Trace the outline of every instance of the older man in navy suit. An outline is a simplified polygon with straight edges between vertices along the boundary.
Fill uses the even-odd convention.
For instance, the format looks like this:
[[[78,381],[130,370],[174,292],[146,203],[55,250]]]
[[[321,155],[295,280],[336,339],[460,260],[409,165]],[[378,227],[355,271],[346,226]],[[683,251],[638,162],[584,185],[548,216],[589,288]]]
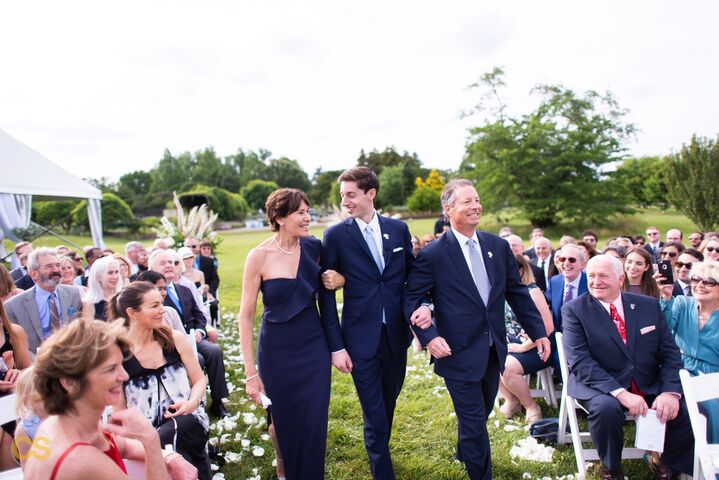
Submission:
[[[375,211],[373,202],[380,186],[376,174],[366,167],[356,167],[343,172],[339,177],[342,205],[351,216],[347,220],[331,227],[325,232],[321,257],[321,267],[341,273],[345,278],[341,328],[338,321],[334,291],[323,292],[320,297],[320,308],[324,319],[334,365],[343,372],[351,371],[362,409],[364,420],[364,439],[373,479],[395,479],[388,444],[390,437],[395,406],[405,377],[407,352],[411,337],[408,324],[404,319],[401,304],[406,277],[414,261],[408,225],[400,221],[380,216]],[[346,349],[349,355],[338,355]]]
[[[536,342],[539,355],[546,360],[550,353],[550,345],[543,322],[525,286],[521,282],[517,265],[508,243],[496,235],[476,230],[480,220],[482,207],[473,183],[468,180],[452,180],[445,186],[441,197],[442,207],[452,226],[445,234],[420,251],[408,279],[405,294],[405,313],[422,345],[426,345],[434,360],[436,374],[443,377],[453,402],[458,420],[458,457],[463,460],[471,479],[492,479],[489,440],[486,427],[486,421],[497,393],[500,371],[504,368],[507,351],[504,314],[505,300],[509,303],[527,334]],[[435,319],[431,321],[430,306],[433,306]]]
[[[546,293],[547,299],[550,305],[554,321],[555,330],[561,332],[562,330],[562,318],[561,309],[564,304],[588,292],[586,275],[583,271],[586,264],[586,260],[584,250],[575,244],[566,244],[557,254],[560,266],[560,275],[556,275],[550,279]]]
[[[602,465],[602,476],[606,479],[623,479],[621,460],[625,414],[645,416],[650,404],[661,422],[667,425],[664,449],[659,466],[655,466],[655,478],[677,478],[679,472],[691,474],[693,463],[693,437],[686,407],[682,399],[679,371],[682,367],[680,354],[659,308],[658,301],[651,297],[621,292],[624,275],[620,260],[608,255],[599,255],[588,261],[587,269],[590,294],[563,305],[564,333],[563,342],[570,370],[568,393],[583,404],[589,413],[588,419],[591,437],[596,446]]]

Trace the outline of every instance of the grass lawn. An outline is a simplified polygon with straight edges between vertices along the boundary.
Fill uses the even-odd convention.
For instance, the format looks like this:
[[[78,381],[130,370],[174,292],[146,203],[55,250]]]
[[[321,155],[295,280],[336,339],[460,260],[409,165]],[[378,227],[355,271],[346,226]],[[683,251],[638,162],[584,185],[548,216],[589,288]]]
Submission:
[[[221,342],[224,350],[231,394],[230,408],[235,417],[212,424],[211,441],[220,443],[229,462],[219,471],[228,479],[275,479],[272,461],[274,456],[271,442],[267,434],[263,411],[246,400],[242,380],[244,376],[235,317],[239,307],[243,266],[248,251],[270,235],[268,231],[224,233],[219,255],[221,281],[220,294],[222,309]],[[452,460],[456,437],[456,421],[450,399],[441,379],[433,374],[425,355],[410,353],[406,381],[397,405],[391,447],[396,474],[399,479],[467,479],[462,465]],[[363,443],[361,411],[350,376],[333,371],[326,469],[326,478],[351,480],[371,478]],[[529,435],[522,421],[506,421],[495,415],[488,423],[491,442],[494,479],[557,479],[576,474],[572,445],[565,445],[554,451],[551,462],[545,463],[510,458],[510,448]],[[613,230],[599,229],[600,241],[618,233],[643,234],[647,225],[655,225],[663,232],[672,227],[680,228],[687,235],[695,226],[685,217],[675,213],[664,213],[649,210],[635,216],[621,218],[613,223]],[[651,478],[642,461],[625,462],[625,474],[632,479]],[[434,218],[408,222],[412,233],[421,236],[432,231]],[[500,226],[495,217],[488,215],[482,221],[482,229],[496,232]],[[127,239],[111,237],[105,239],[109,247],[121,252]],[[42,237],[35,245],[59,245],[61,241],[52,237]],[[513,224],[516,231],[525,238],[531,227],[527,224]],[[91,241],[86,237],[67,237],[81,246]],[[545,417],[557,416],[556,410],[543,405]],[[311,232],[321,239],[323,227],[315,227]],[[561,233],[549,231],[555,245]],[[566,231],[577,237],[581,231]],[[12,243],[5,241],[6,249],[12,248]],[[627,432],[627,445],[633,440]]]

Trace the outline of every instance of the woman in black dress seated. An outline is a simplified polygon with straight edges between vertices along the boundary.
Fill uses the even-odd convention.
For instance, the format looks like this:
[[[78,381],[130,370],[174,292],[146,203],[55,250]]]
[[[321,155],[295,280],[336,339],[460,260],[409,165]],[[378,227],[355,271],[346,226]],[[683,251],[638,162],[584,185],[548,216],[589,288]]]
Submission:
[[[129,357],[122,363],[130,378],[124,383],[124,396],[114,410],[137,406],[158,431],[162,445],[169,444],[189,462],[196,467],[201,480],[212,478],[206,445],[208,440],[209,421],[204,409],[204,399],[207,383],[192,347],[183,332],[172,330],[162,321],[164,312],[162,298],[156,287],[150,283],[137,281],[131,284],[114,298],[110,307],[110,318],[123,318],[129,331],[131,342]]]
[[[91,268],[87,283],[88,289],[83,298],[83,316],[102,320],[108,320],[108,304],[115,294],[121,291],[123,284],[120,273],[120,266],[118,260],[111,256],[105,256],[95,261]]]
[[[248,253],[244,271],[242,299],[239,317],[240,338],[245,368],[247,394],[258,404],[262,404],[261,394],[268,396],[272,402],[272,416],[287,480],[304,480],[323,479],[330,391],[331,367],[331,356],[317,307],[316,294],[321,287],[319,259],[321,243],[318,239],[309,236],[309,202],[304,192],[294,189],[279,189],[270,195],[265,205],[269,223],[275,234]],[[255,367],[253,343],[253,326],[258,295],[261,290],[264,307],[258,345],[259,372]],[[344,351],[332,354],[342,356],[348,354]]]

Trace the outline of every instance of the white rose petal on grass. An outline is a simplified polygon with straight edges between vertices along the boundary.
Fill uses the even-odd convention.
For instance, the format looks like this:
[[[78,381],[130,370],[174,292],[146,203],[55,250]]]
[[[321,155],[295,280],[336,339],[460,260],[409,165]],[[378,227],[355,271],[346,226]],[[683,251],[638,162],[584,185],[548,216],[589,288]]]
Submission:
[[[260,457],[264,455],[265,451],[263,447],[259,446],[254,446],[252,452],[252,454],[256,457]]]
[[[497,420],[494,421],[494,426],[497,428],[499,428],[500,422]]]
[[[270,440],[270,435],[266,434],[263,434],[260,436],[261,440],[266,441]]]
[[[225,477],[223,473],[220,472],[213,475],[212,480],[225,480]]]
[[[226,452],[224,455],[225,460],[229,463],[238,463],[241,461],[242,455],[241,453],[231,452]]]
[[[553,453],[555,449],[551,446],[547,446],[537,442],[532,436],[519,440],[516,445],[512,446],[509,453],[512,459],[517,458],[524,460],[534,461],[547,463],[552,462]]]
[[[219,439],[216,437],[211,437],[209,440],[210,445],[215,446],[217,446],[219,442]]]
[[[248,413],[243,413],[242,418],[243,416],[243,422],[247,425],[252,425],[258,423],[258,419],[257,419],[256,415],[250,412],[246,412]]]
[[[514,431],[519,430],[519,427],[514,425],[505,425],[504,427],[504,431],[506,432],[510,432]]]
[[[250,440],[246,438],[245,438],[240,441],[242,447],[244,448],[248,448],[250,445]]]
[[[524,472],[522,476],[522,479],[531,479],[532,477],[532,475],[530,473],[526,472]]]

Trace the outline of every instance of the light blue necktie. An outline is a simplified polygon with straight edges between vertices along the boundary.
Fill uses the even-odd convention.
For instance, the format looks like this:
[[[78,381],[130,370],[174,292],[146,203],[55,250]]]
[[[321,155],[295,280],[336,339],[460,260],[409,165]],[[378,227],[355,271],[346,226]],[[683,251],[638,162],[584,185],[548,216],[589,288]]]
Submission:
[[[472,271],[477,289],[485,305],[488,306],[488,303],[491,286],[487,274],[484,262],[481,254],[479,250],[477,242],[474,238],[470,238],[468,241],[470,256],[470,262],[472,266]]]
[[[372,229],[368,224],[365,228],[365,239],[374,260],[380,273],[384,272],[383,271],[383,266],[379,251],[375,242],[373,235]]]
[[[172,301],[174,303],[178,310],[181,315],[183,314],[181,303],[178,295],[175,289],[175,287],[173,283],[171,283],[167,286],[166,290]]]

